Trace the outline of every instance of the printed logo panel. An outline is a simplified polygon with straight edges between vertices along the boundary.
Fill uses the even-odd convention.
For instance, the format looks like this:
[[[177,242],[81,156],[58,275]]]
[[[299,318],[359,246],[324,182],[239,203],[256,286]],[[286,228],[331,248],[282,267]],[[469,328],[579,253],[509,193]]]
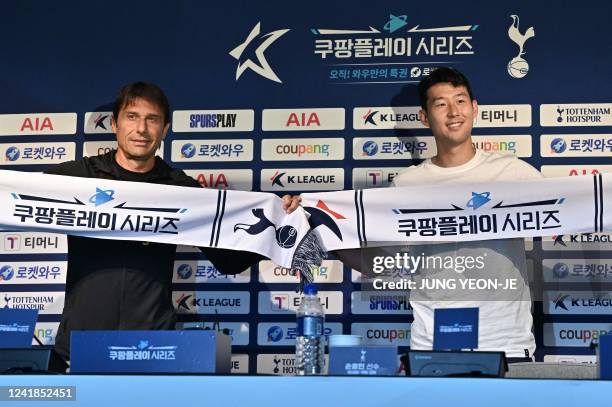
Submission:
[[[75,143],[71,142],[65,142],[63,143],[8,143],[0,144],[1,165],[28,165],[51,164],[57,164],[66,161],[75,160]]]
[[[67,271],[67,262],[61,261],[16,261],[12,262],[0,262],[0,285],[23,284],[65,284]]]
[[[546,177],[578,176],[581,175],[595,175],[601,173],[607,173],[612,172],[612,165],[542,165],[540,171]]]
[[[601,315],[608,315],[612,314],[612,303],[611,292],[604,291],[592,292],[585,291],[581,292],[577,291],[545,291],[544,296],[543,309],[545,314],[558,315],[565,315],[569,314],[574,315],[592,314]]]
[[[597,341],[601,335],[612,335],[612,323],[543,323],[543,338],[544,346],[555,347],[590,347],[592,341]]]
[[[259,323],[258,326],[257,344],[260,346],[295,346],[295,341],[297,334],[297,326],[295,322],[288,323],[280,322],[268,322],[264,323]],[[330,335],[342,334],[342,323],[336,322],[325,322],[324,327],[324,334],[326,338]]]
[[[406,315],[412,314],[412,308],[409,302],[409,296],[408,292],[402,291],[355,291],[351,293],[351,314],[361,314]]]
[[[515,105],[478,105],[478,118],[474,124],[474,128],[512,127],[530,127],[532,124],[531,105],[527,104],[519,104]]]
[[[433,157],[436,153],[435,141],[432,135],[423,137],[404,137],[400,138],[394,137],[355,137],[353,140],[353,159],[358,160],[374,160],[387,159],[391,160],[400,159],[404,160],[411,159],[423,159]]]
[[[332,160],[343,160],[345,155],[344,152],[344,138],[309,138],[307,139],[262,139],[262,161],[283,161]]]
[[[382,187],[390,187],[395,177],[401,171],[407,167],[380,167],[378,168],[353,168],[352,175],[353,189],[379,188]]]
[[[291,291],[260,291],[258,294],[258,310],[259,314],[278,314],[293,315],[297,310],[301,302],[301,294]],[[342,314],[343,310],[343,293],[338,291],[319,291],[318,295],[326,315],[335,314]]]
[[[178,314],[248,314],[250,309],[250,293],[245,291],[174,291],[172,294],[173,302]]]
[[[612,282],[612,259],[606,259],[544,259],[542,263],[543,282],[570,283],[574,283],[578,282],[585,283]]]
[[[299,169],[263,169],[261,172],[261,191],[319,191],[330,190],[332,191],[344,189],[344,168],[301,168]]]
[[[83,157],[88,157],[100,155],[108,153],[113,150],[117,149],[117,140],[110,140],[108,141],[87,141],[83,143]],[[162,140],[160,147],[156,152],[156,156],[158,156],[163,159],[164,146],[164,142]]]
[[[277,265],[273,261],[265,260],[259,263],[259,282],[264,283],[299,283],[299,277],[296,275],[292,275],[291,270]],[[343,265],[340,261],[334,260],[324,260],[320,267],[316,267],[313,271],[314,281],[316,283],[341,283],[343,280]]]
[[[45,253],[67,253],[67,239],[66,235],[40,232],[23,232],[4,232],[0,233],[0,238],[4,242],[0,248],[0,254],[22,254]]]
[[[259,354],[257,357],[257,373],[260,374],[289,375],[296,375],[297,371],[294,354]],[[328,363],[329,356],[326,354],[324,362],[326,366]]]
[[[77,113],[27,113],[25,114],[0,114],[0,136],[23,135],[42,135],[65,134],[76,134],[77,117]]]
[[[248,374],[249,370],[249,359],[248,354],[231,354],[231,374]]]
[[[418,106],[399,106],[395,107],[357,107],[353,109],[353,127],[355,130],[396,129],[420,129],[427,128],[419,121],[419,111],[422,109]]]
[[[593,364],[597,363],[597,357],[594,355],[560,355],[557,354],[553,355],[544,355],[543,362],[554,363],[574,363]]]
[[[233,161],[237,162],[253,160],[253,139],[228,139],[226,140],[176,140],[172,141],[171,157],[172,162],[228,162]]]
[[[21,309],[37,309],[39,314],[61,314],[64,306],[64,300],[65,296],[64,292],[0,292],[0,302],[2,308]]]
[[[585,103],[581,104],[544,104],[540,105],[540,125],[544,127],[590,126],[612,126],[612,103]]]
[[[112,112],[108,111],[103,112],[86,112],[84,118],[84,134],[104,134],[113,133],[111,124],[112,118]]]
[[[249,322],[220,322],[217,324],[213,322],[199,322],[183,322],[177,324],[180,329],[206,329],[224,331],[231,337],[232,342],[232,346],[245,346],[249,344]]]
[[[345,127],[345,108],[314,108],[312,109],[264,109],[262,115],[262,131],[301,131],[324,130],[343,130]]]
[[[250,169],[194,169],[192,170],[184,170],[185,173],[193,178],[197,181],[205,188],[234,190],[251,191],[253,186],[253,171]]]
[[[547,134],[543,134],[540,138],[540,151],[542,157],[612,157],[612,134],[559,134],[555,135]]]
[[[216,268],[212,262],[205,260],[182,260],[174,262],[173,283],[246,283],[250,282],[251,278],[250,268],[238,274],[231,275],[223,274]]]
[[[581,251],[608,251],[612,250],[612,234],[606,233],[585,233],[583,234],[559,235],[548,237],[542,237],[542,244],[543,250],[550,251],[568,250]]]
[[[247,110],[179,110],[173,112],[172,125],[172,130],[174,133],[181,132],[219,132],[242,131],[249,132],[254,130],[254,110]]]
[[[54,345],[58,330],[59,326],[59,322],[37,322],[35,326],[34,334],[43,345]],[[37,341],[33,337],[32,344],[33,346],[39,345]]]
[[[411,323],[353,323],[351,326],[351,334],[359,335],[363,336],[365,345],[379,345],[410,346],[410,341]]]
[[[504,154],[511,154],[520,157],[532,157],[532,137],[529,135],[494,135],[492,136],[472,136],[473,145],[478,149],[487,152],[492,152]]]

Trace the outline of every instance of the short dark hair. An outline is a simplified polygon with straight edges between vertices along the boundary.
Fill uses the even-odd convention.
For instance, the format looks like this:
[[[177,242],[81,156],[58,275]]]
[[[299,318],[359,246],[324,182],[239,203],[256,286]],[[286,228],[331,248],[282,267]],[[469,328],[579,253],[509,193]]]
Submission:
[[[426,111],[428,98],[427,93],[430,87],[440,83],[450,83],[455,87],[464,86],[467,90],[471,101],[475,100],[467,77],[457,70],[449,67],[439,67],[431,72],[431,73],[419,82],[418,87],[419,98],[422,109]]]
[[[163,113],[164,117],[164,126],[170,121],[170,109],[168,99],[162,90],[155,84],[144,82],[136,82],[127,85],[122,88],[116,98],[113,108],[113,117],[116,123],[120,111],[126,106],[133,104],[135,99],[140,98],[144,99],[153,104],[159,106]]]

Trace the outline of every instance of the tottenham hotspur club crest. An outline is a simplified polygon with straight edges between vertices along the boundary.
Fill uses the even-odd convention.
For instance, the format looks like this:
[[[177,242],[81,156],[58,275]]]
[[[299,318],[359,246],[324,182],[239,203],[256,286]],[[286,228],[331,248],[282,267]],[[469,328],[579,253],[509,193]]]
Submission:
[[[251,235],[256,235],[262,233],[270,227],[274,229],[277,244],[283,248],[290,248],[295,245],[297,237],[297,231],[292,225],[284,225],[277,228],[276,225],[269,220],[264,213],[262,208],[257,208],[252,210],[254,216],[260,220],[256,223],[252,224],[239,223],[234,226],[234,231],[243,230]]]
[[[516,57],[509,61],[507,68],[509,75],[514,78],[519,79],[525,77],[529,70],[529,66],[526,60],[521,57],[527,53],[524,50],[524,45],[527,40],[535,36],[535,32],[533,27],[527,28],[524,33],[521,33],[519,27],[519,15],[510,15],[513,21],[508,30],[508,37],[518,46],[519,51]]]

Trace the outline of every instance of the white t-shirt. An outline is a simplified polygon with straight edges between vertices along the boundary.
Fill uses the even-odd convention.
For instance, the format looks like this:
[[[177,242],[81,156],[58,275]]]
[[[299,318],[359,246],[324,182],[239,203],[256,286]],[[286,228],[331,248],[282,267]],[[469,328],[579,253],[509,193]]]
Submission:
[[[433,346],[433,317],[435,308],[452,308],[479,307],[479,351],[505,351],[507,357],[531,357],[535,350],[535,342],[532,330],[531,300],[528,283],[524,244],[524,239],[504,239],[411,246],[409,250],[418,250],[418,254],[446,256],[467,255],[485,255],[485,270],[467,271],[459,275],[453,270],[437,270],[436,278],[452,277],[457,278],[486,277],[515,279],[521,282],[519,289],[508,293],[492,291],[483,291],[467,295],[458,291],[439,290],[413,291],[410,296],[414,319],[411,329],[411,349],[428,350]],[[475,156],[468,162],[460,166],[446,168],[435,165],[429,159],[417,166],[408,167],[397,175],[393,182],[393,186],[437,185],[482,182],[519,180],[541,178],[541,174],[533,167],[511,155],[483,152],[477,149]]]

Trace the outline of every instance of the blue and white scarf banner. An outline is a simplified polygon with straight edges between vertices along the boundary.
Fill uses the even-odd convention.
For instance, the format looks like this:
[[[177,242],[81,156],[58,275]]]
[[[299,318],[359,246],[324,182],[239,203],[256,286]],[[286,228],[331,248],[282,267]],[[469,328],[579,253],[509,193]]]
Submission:
[[[289,215],[283,210],[281,198],[269,193],[217,190],[30,173],[2,170],[0,174],[0,229],[33,230],[111,239],[135,240],[249,251],[266,256],[279,265],[299,271],[306,281],[312,280],[311,267],[320,264],[325,251],[363,247],[378,242],[402,244],[411,241],[466,241],[612,231],[612,174],[530,180],[526,181],[448,185],[437,185],[302,194],[302,207]]]
[[[310,223],[325,251],[363,247],[369,245],[401,243],[411,241],[444,241],[448,242],[523,237],[552,236],[566,234],[612,231],[612,174],[600,174],[593,176],[580,176],[520,181],[446,185],[432,185],[322,193],[302,193],[302,205],[310,216]]]
[[[265,193],[204,189],[155,184],[63,176],[11,171],[0,171],[0,228],[12,230],[30,230],[61,233],[98,238],[146,241],[248,251],[264,255],[280,265],[303,273],[310,279],[310,265],[319,264],[324,254],[315,248],[307,218],[302,210],[287,215],[282,206],[282,200],[273,194]],[[299,257],[305,252],[308,258]]]

